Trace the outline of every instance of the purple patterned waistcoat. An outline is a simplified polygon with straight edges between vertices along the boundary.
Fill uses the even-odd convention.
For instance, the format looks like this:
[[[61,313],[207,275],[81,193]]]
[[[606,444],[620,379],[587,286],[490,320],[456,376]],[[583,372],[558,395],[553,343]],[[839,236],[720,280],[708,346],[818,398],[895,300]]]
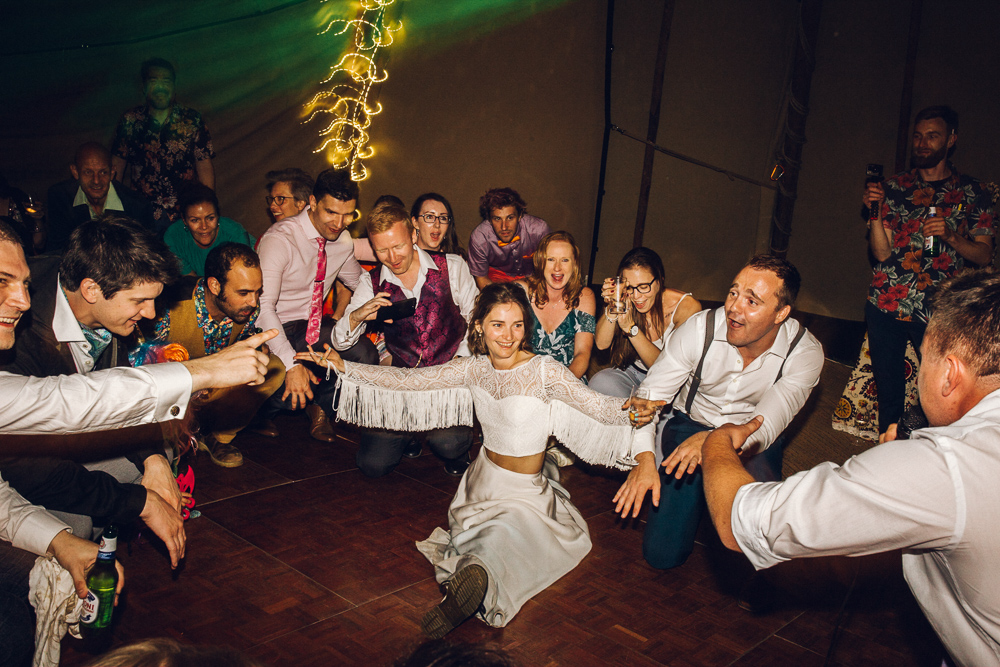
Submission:
[[[467,331],[467,324],[452,297],[446,256],[442,253],[428,253],[439,270],[428,270],[415,314],[411,317],[389,324],[382,324],[387,349],[392,354],[393,366],[410,368],[439,365],[451,360],[454,356]],[[399,286],[386,282],[380,284],[379,278],[381,267],[377,267],[370,272],[374,293],[387,292],[391,301],[396,302],[406,298]]]

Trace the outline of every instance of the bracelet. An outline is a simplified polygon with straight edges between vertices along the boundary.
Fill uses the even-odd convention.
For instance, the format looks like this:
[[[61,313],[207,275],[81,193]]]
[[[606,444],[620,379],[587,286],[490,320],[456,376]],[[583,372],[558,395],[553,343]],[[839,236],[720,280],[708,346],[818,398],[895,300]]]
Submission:
[[[609,311],[607,309],[605,312],[605,318],[609,323],[614,324],[617,322],[618,317],[617,313],[614,318],[610,317]]]

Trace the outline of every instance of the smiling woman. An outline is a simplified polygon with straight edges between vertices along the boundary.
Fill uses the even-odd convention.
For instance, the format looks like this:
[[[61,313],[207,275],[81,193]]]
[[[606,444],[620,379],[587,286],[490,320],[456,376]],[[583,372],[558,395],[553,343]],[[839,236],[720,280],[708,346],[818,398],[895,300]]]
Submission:
[[[647,369],[655,362],[670,333],[692,315],[701,310],[701,305],[691,295],[665,286],[663,264],[658,254],[649,248],[640,247],[629,251],[619,264],[618,276],[624,280],[624,312],[615,315],[610,307],[614,299],[614,278],[604,280],[602,295],[607,306],[603,317],[598,318],[595,339],[598,349],[611,349],[611,368],[604,369],[592,377],[591,386],[597,391],[611,395],[626,397],[645,379]]]
[[[314,352],[298,354],[296,359],[330,364],[339,371],[341,392],[337,417],[363,426],[416,431],[472,423],[473,406],[483,427],[483,449],[467,470],[449,509],[449,531],[438,528],[417,547],[435,566],[437,580],[449,590],[445,600],[425,617],[421,626],[431,637],[440,637],[475,613],[493,627],[504,627],[528,599],[574,568],[592,548],[586,523],[559,482],[559,473],[544,449],[550,435],[555,435],[589,463],[625,468],[638,464],[658,483],[653,466],[651,428],[633,429],[621,400],[596,394],[581,383],[562,365],[547,356],[532,354],[525,332],[530,308],[523,288],[509,284],[489,284],[480,295],[470,319],[468,341],[473,357],[460,357],[439,366],[411,369],[345,363],[332,349],[323,357]],[[646,488],[622,488],[618,512],[640,505]],[[636,421],[645,424],[654,412],[652,404],[641,404]]]
[[[543,236],[534,255],[534,273],[524,281],[519,281],[529,294],[533,317],[529,325],[530,337],[533,348],[539,353],[551,356],[564,365],[577,377],[582,379],[588,368],[594,338],[596,301],[592,289],[583,285],[579,264],[579,250],[570,232],[559,231]]]
[[[183,214],[182,219],[170,224],[164,235],[164,241],[180,262],[182,274],[204,276],[205,261],[211,249],[225,242],[239,243],[253,247],[256,240],[238,222],[220,216],[218,200],[213,190],[201,184],[194,184],[181,193],[178,204]]]

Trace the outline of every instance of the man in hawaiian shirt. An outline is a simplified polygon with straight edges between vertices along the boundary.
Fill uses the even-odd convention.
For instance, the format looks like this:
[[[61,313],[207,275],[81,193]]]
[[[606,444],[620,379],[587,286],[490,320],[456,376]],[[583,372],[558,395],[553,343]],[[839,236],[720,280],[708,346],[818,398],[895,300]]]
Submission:
[[[260,311],[259,301],[263,286],[259,257],[250,247],[237,243],[227,242],[213,248],[206,259],[205,276],[157,321],[155,339],[184,345],[193,360],[212,354],[254,334],[257,317]],[[284,364],[275,355],[270,354],[265,381],[257,386],[242,385],[225,389],[212,390],[191,400],[199,406],[197,415],[204,437],[199,440],[199,448],[208,452],[212,461],[221,467],[237,467],[243,464],[243,455],[232,443],[238,432],[247,426],[260,406],[281,386],[285,375]]]
[[[114,172],[123,180],[127,168],[132,186],[153,204],[153,217],[159,234],[182,214],[177,207],[177,196],[185,184],[197,181],[214,189],[215,176],[212,161],[215,155],[209,133],[199,112],[175,103],[175,70],[171,63],[161,58],[151,58],[143,63],[140,73],[147,102],[124,113],[117,127],[112,147]]]
[[[877,263],[873,266],[873,277],[865,309],[874,378],[878,393],[879,431],[883,433],[899,420],[903,410],[905,386],[904,357],[907,339],[919,350],[928,319],[927,296],[929,289],[964,268],[967,262],[980,266],[988,265],[993,255],[995,228],[989,195],[978,180],[960,173],[949,160],[957,142],[958,116],[949,106],[934,106],[922,110],[916,115],[913,136],[912,169],[889,178],[884,184],[870,183],[863,198],[865,206],[879,205],[878,222],[869,225],[869,248]],[[925,250],[925,238],[935,236],[943,242],[940,254],[931,258]]]

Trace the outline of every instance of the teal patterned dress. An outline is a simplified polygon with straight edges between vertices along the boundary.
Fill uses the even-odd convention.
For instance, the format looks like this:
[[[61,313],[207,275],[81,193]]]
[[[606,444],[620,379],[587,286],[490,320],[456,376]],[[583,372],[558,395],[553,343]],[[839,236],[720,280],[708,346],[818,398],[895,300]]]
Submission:
[[[577,309],[571,309],[561,324],[551,333],[547,334],[533,312],[530,336],[533,351],[538,354],[551,356],[567,368],[574,358],[575,350],[575,335],[582,332],[594,334],[596,329],[596,320],[595,316]],[[586,377],[580,379],[586,384]]]

